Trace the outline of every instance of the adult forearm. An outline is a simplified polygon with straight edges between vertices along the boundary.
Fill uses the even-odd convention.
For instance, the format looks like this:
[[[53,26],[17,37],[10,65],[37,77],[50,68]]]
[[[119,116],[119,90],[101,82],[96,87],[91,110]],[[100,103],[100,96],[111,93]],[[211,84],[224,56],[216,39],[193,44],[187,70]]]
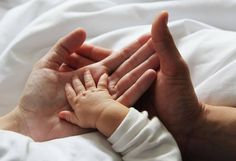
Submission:
[[[205,105],[205,111],[202,119],[199,123],[199,125],[192,135],[188,143],[187,152],[187,160],[191,160],[202,161],[206,160],[219,161],[236,161],[236,155],[235,151],[236,147],[236,108],[231,107],[217,106]]]

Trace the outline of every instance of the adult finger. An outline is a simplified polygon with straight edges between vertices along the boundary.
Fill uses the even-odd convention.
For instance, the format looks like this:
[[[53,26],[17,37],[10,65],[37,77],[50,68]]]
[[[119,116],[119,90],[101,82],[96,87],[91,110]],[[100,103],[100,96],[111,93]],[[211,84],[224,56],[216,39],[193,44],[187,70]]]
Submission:
[[[116,53],[113,54],[101,61],[102,64],[107,67],[108,71],[108,73],[111,73],[132,55],[141,47],[150,39],[150,34],[148,34],[141,36],[141,37],[126,47],[121,50],[120,52]]]
[[[160,61],[161,71],[166,74],[172,76],[176,75],[177,74],[183,70],[186,70],[186,66],[179,52],[176,47],[173,39],[170,33],[167,25],[168,19],[168,12],[164,11],[155,19],[152,25],[152,31],[151,31],[153,46],[155,50],[159,55]]]
[[[75,70],[82,67],[95,63],[95,62],[83,56],[79,55],[75,53],[74,53],[68,57],[67,61],[67,65],[68,65]]]
[[[92,61],[97,62],[102,60],[108,56],[111,55],[112,51],[112,50],[96,46],[88,44],[83,44],[79,50],[75,52],[77,53],[77,54],[82,56]]]
[[[110,92],[113,96],[113,98],[117,98],[121,95],[135,83],[148,69],[152,69],[157,70],[159,67],[159,59],[157,54],[154,54],[150,57],[140,65],[130,72],[128,73],[119,80],[115,86],[113,86],[113,84],[109,82],[109,90]]]
[[[59,71],[62,72],[70,72],[74,70],[74,69],[67,65],[68,64],[63,63],[59,68]]]
[[[132,70],[136,68],[138,65],[142,64],[145,60],[149,59],[150,56],[154,54],[155,50],[153,49],[152,42],[150,39],[149,41],[144,44],[141,48],[137,50],[135,54],[133,55],[122,64],[115,70],[109,78],[109,84],[113,86],[115,86],[117,83],[121,78]],[[135,80],[136,81],[139,77]],[[157,61],[156,64],[158,63]]]
[[[70,33],[66,36],[59,40],[53,47],[42,59],[41,67],[45,67],[50,68],[56,70],[58,70],[62,63],[67,63],[68,59],[67,59],[73,52],[77,51],[84,42],[86,37],[86,34],[84,30],[80,29],[76,29],[76,30]]]
[[[112,51],[108,49],[103,48],[91,45],[85,44],[83,44],[80,49],[68,57],[68,62],[67,60],[68,65],[74,69],[78,69],[85,66],[92,64],[99,61],[103,59],[112,53]]]
[[[129,88],[125,93],[120,96],[120,97],[116,100],[128,107],[131,107],[147,90],[151,85],[155,79],[156,77],[156,72],[154,70],[150,69],[149,69],[136,81],[134,85]]]

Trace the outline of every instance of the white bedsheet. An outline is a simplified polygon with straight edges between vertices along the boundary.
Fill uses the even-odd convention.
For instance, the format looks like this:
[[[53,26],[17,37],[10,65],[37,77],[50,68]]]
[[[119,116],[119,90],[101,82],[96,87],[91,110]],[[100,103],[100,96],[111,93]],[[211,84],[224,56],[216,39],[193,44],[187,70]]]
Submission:
[[[150,25],[155,15],[162,10],[167,10],[170,14],[170,21],[169,25],[179,50],[189,66],[193,83],[199,99],[204,102],[210,104],[236,106],[236,75],[235,71],[236,67],[236,23],[233,16],[236,15],[236,0],[182,0],[178,1],[166,0],[106,0],[41,0],[15,1],[16,3],[12,0],[10,5],[6,0],[0,3],[0,114],[2,115],[8,112],[16,106],[21,92],[34,63],[47,52],[48,49],[61,37],[67,33],[78,27],[83,27],[87,32],[88,40],[92,43],[117,50],[140,35],[150,30]],[[66,144],[68,138],[55,140]]]

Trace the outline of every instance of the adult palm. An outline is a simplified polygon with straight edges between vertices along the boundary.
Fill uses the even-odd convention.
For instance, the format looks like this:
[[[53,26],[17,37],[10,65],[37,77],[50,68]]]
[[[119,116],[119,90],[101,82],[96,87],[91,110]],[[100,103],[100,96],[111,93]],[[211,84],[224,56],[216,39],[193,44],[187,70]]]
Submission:
[[[116,54],[111,54],[110,50],[83,44],[86,36],[85,31],[78,29],[63,38],[41,59],[35,65],[25,86],[19,105],[17,109],[24,123],[24,133],[37,141],[43,141],[68,136],[85,133],[89,130],[80,128],[63,120],[59,119],[58,114],[61,110],[72,110],[66,99],[64,89],[66,83],[71,81],[72,75],[82,75],[85,69],[89,69],[95,78],[96,81],[102,73],[106,72],[111,74],[109,78],[111,92],[114,98],[127,105],[128,106],[133,104],[150,85],[155,78],[155,71],[146,69],[156,68],[156,64],[150,62],[155,62],[156,56],[152,56],[154,50],[150,46],[149,36],[145,35]],[[147,59],[149,62],[137,63],[134,65],[130,66],[130,62],[137,60],[137,56],[141,61]],[[148,82],[140,89],[136,88],[144,82]],[[125,61],[127,65],[120,65]],[[132,99],[127,99],[131,96],[132,94]],[[136,71],[132,69],[137,68]],[[127,78],[129,83],[126,82]],[[93,63],[97,61],[101,62]]]

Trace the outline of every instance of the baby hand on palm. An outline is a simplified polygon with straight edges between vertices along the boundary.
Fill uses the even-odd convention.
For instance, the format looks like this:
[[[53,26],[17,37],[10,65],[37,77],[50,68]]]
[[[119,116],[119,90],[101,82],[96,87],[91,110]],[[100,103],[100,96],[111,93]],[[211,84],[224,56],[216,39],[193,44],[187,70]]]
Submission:
[[[68,83],[66,84],[65,89],[67,99],[73,110],[74,111],[62,111],[59,113],[59,117],[66,120],[67,121],[79,126],[83,128],[97,128],[96,124],[99,118],[106,108],[110,105],[115,102],[112,98],[112,97],[109,93],[107,87],[108,82],[107,81],[108,76],[107,74],[103,74],[96,85],[92,76],[90,72],[86,71],[84,74],[84,85],[78,77],[79,76],[74,76],[72,79],[72,85]]]

